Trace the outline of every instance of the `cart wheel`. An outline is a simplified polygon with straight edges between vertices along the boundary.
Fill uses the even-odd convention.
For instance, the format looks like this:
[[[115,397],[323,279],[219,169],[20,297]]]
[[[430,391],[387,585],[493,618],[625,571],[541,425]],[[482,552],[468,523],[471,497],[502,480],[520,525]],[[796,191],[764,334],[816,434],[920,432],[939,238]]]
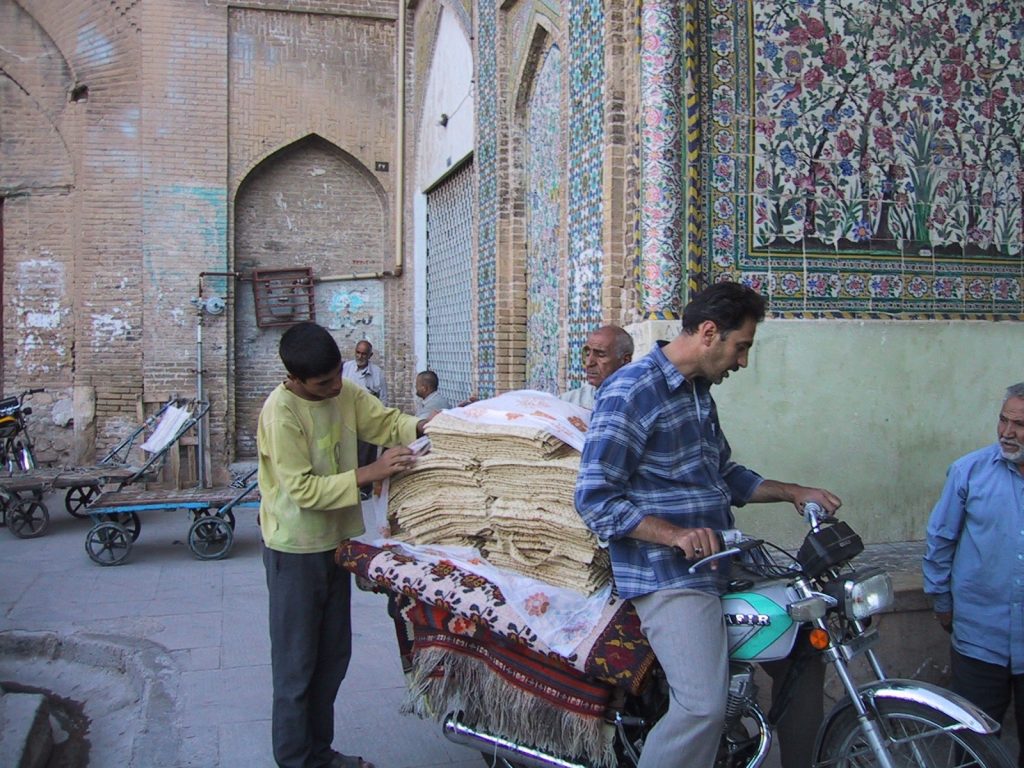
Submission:
[[[115,513],[103,513],[96,516],[100,521],[113,522],[120,524],[130,535],[133,543],[139,538],[141,527],[141,521],[137,513],[133,512],[117,512]]]
[[[196,509],[192,510],[192,517],[193,523],[211,516],[218,516],[224,519],[233,531],[235,528],[235,517],[232,511],[228,510],[219,514],[219,515],[210,508],[205,508],[201,509]]]
[[[42,536],[47,530],[49,523],[49,514],[45,505],[37,501],[31,500],[24,500],[17,504],[11,506],[7,514],[8,526],[12,534],[19,538],[26,539]]]
[[[96,486],[80,486],[69,488],[65,496],[65,506],[67,511],[74,517],[82,519],[88,517],[88,512],[84,509],[99,493],[100,489]]]
[[[188,544],[194,555],[200,560],[213,560],[222,558],[227,554],[233,544],[233,530],[227,521],[220,517],[213,515],[203,517],[193,523],[189,531]]]
[[[131,551],[132,541],[130,534],[120,523],[105,521],[98,523],[91,528],[87,534],[85,542],[85,549],[91,559],[96,563],[103,566],[118,565],[125,561]]]

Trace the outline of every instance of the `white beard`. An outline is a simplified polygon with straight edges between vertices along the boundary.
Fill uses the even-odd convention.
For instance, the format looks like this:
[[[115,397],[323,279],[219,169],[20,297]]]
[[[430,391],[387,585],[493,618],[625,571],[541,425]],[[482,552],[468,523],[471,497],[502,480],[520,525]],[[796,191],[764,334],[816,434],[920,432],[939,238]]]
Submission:
[[[1024,445],[1019,443],[1015,443],[1017,447],[1015,451],[1008,452],[1006,448],[1002,442],[1000,442],[1000,447],[1003,458],[1015,464],[1024,464]]]

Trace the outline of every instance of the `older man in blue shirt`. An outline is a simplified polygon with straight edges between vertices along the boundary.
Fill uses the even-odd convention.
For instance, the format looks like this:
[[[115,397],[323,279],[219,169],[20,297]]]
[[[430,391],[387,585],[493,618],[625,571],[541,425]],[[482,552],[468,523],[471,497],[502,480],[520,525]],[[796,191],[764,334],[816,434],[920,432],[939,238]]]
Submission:
[[[1024,381],[1007,388],[998,422],[996,443],[961,457],[949,467],[943,493],[932,511],[927,530],[927,547],[923,562],[924,591],[932,596],[937,621],[952,634],[951,665],[952,689],[980,707],[1000,724],[1013,698],[1018,734],[1024,734]],[[1024,766],[1024,748],[1018,756],[1018,766]]]
[[[632,599],[646,635],[666,675],[671,691],[669,709],[647,736],[639,766],[707,768],[713,764],[724,721],[728,673],[727,642],[720,601],[720,585],[713,572],[687,573],[694,561],[721,550],[717,531],[733,527],[732,507],[751,502],[790,501],[799,509],[813,500],[832,513],[842,502],[829,491],[766,479],[733,461],[709,388],[746,365],[757,325],[765,316],[764,300],[753,290],[735,283],[718,283],[695,295],[684,311],[680,336],[609,377],[599,390],[582,457],[575,503],[587,526],[609,542],[614,578],[620,596]]]

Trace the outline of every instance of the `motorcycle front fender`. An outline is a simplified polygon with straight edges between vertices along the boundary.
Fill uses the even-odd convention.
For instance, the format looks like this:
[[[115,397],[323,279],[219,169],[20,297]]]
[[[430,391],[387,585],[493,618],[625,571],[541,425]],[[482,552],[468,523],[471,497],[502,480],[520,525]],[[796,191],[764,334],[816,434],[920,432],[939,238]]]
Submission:
[[[875,701],[882,699],[913,702],[940,712],[974,732],[981,734],[995,734],[1000,726],[979,708],[963,697],[939,686],[922,681],[894,678],[867,683],[858,687],[858,694],[869,708],[873,708]],[[848,698],[839,701],[826,718],[818,732],[818,748],[823,736],[840,713],[852,706]]]

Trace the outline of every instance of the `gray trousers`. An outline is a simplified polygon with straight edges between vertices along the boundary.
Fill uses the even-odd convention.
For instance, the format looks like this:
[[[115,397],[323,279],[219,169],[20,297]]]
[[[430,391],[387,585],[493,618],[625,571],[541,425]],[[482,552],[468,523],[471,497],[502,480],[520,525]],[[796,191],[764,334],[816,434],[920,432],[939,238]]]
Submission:
[[[288,554],[263,547],[263,556],[269,594],[269,620],[273,687],[272,734],[274,757],[279,768],[321,768],[329,764],[334,733],[334,702],[351,657],[351,579],[349,573],[334,564],[334,551],[310,554]]]
[[[641,622],[641,626],[666,676],[670,691],[669,708],[650,732],[644,745],[639,768],[709,768],[713,765],[723,728],[728,684],[728,650],[720,598],[716,595],[694,590],[679,589],[658,591],[632,600]]]

